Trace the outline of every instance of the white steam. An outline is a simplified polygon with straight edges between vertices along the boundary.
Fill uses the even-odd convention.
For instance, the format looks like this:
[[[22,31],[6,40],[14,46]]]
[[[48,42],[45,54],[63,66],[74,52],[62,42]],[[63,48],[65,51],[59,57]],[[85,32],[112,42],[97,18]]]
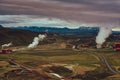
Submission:
[[[33,42],[27,46],[29,47],[27,48],[32,48],[36,47],[39,43],[39,41],[43,41],[43,39],[47,36],[45,35],[39,34],[38,37],[34,37]]]
[[[4,47],[8,47],[12,45],[12,42],[11,42],[7,44],[3,44],[2,46],[2,50]]]
[[[100,27],[99,30],[99,32],[96,38],[96,43],[97,43],[96,47],[99,48],[101,48],[103,43],[106,41],[106,37],[107,39],[112,32],[112,28],[108,27],[110,28],[106,27]]]

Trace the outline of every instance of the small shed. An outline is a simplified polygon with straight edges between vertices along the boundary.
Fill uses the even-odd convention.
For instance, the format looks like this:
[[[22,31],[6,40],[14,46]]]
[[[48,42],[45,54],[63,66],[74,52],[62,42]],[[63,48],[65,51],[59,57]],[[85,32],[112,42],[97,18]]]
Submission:
[[[120,42],[116,42],[118,43],[115,43],[114,48],[116,51],[120,51]]]

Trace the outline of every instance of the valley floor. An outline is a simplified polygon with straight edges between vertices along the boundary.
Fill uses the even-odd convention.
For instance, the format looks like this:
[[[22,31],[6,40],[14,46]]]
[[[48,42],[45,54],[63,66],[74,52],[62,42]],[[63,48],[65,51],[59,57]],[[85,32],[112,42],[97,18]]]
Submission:
[[[75,49],[51,49],[42,50],[38,48],[39,49],[27,50],[17,51],[12,54],[8,55],[1,54],[0,57],[0,70],[1,80],[8,80],[6,79],[12,80],[62,80],[62,78],[64,78],[63,80],[103,80],[119,80],[120,78],[119,73],[120,69],[120,56],[119,52],[114,51],[110,49],[99,49],[89,48],[77,50]],[[103,60],[97,55],[100,54],[104,55],[104,56],[112,69],[118,73],[118,74],[115,74],[110,71],[103,62]],[[112,76],[114,76],[117,75],[118,78],[116,79],[111,79]],[[16,63],[16,64],[13,65],[13,64],[9,62],[12,61]],[[31,78],[31,76],[34,78],[34,79]],[[32,71],[31,73],[28,71]],[[20,73],[20,75],[18,74],[16,73]],[[38,77],[39,76],[41,77]]]

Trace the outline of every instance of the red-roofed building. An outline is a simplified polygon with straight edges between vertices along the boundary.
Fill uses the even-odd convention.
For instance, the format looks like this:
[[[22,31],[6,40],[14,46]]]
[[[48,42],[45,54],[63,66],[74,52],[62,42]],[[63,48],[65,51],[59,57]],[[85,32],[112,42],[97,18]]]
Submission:
[[[12,50],[10,49],[2,49],[4,50],[0,51],[0,54],[8,54],[12,53]]]
[[[114,48],[116,51],[120,51],[120,42],[116,42],[118,43],[115,43]]]

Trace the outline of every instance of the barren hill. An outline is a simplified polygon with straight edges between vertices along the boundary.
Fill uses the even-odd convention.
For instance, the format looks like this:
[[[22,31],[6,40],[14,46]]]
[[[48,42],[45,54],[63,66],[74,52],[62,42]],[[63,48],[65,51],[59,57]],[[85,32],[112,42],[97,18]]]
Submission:
[[[36,32],[27,31],[23,30],[15,30],[1,27],[0,30],[0,45],[11,42],[16,45],[22,45],[20,44],[24,45],[30,43],[33,39],[34,37],[38,35],[38,33]]]

